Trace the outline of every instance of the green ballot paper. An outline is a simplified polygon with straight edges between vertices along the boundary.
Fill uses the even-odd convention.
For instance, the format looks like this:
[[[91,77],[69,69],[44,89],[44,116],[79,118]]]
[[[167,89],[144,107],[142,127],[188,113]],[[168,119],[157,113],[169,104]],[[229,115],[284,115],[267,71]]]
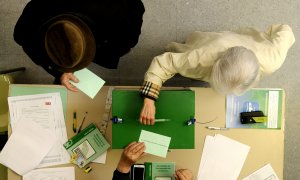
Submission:
[[[175,163],[173,162],[146,162],[144,163],[145,167],[145,180],[175,180],[174,176],[175,172]]]
[[[78,134],[76,135],[65,143],[64,146],[65,148],[71,156],[71,162],[78,165],[81,168],[85,166],[87,164],[95,159],[106,151],[110,146],[97,127],[92,123]]]

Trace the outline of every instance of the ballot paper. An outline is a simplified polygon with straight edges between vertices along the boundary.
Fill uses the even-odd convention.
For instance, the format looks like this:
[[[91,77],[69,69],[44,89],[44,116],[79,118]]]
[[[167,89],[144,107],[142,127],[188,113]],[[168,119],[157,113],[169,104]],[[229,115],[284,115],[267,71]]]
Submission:
[[[220,180],[218,179],[234,180],[238,179],[238,177],[248,154],[250,148],[249,146],[219,134],[214,135],[216,136],[206,136],[198,173],[198,179],[205,180]]]
[[[61,100],[60,93],[49,93],[45,94],[30,95],[20,96],[8,97],[9,108],[10,114],[10,121],[13,133],[22,121],[29,122],[33,121],[38,124],[45,130],[51,131],[56,139],[56,141],[50,152],[44,158],[38,167],[44,167],[54,165],[70,163],[69,162],[70,157],[65,149],[64,150],[63,144],[68,140],[67,135],[63,112],[62,104]],[[31,129],[27,129],[25,130],[31,131]],[[36,136],[40,136],[37,133]]]
[[[74,167],[63,167],[59,168],[46,168],[33,170],[23,176],[23,180],[75,180],[75,172]]]
[[[70,81],[70,83],[77,87],[79,89],[88,96],[93,99],[97,94],[98,92],[102,87],[105,83],[105,81],[86,68],[83,69],[75,72],[74,71],[74,75],[78,78],[79,82],[77,83]]]
[[[51,149],[54,144],[55,144],[56,140],[53,132],[43,128],[32,120],[28,119],[27,121],[20,121],[18,126],[14,130],[1,152],[0,155],[0,163],[6,166],[14,171],[19,175],[23,175],[33,169],[38,167],[43,159]]]
[[[169,146],[171,139],[171,137],[169,137],[155,133],[143,130],[142,130],[140,135],[139,142],[144,142],[146,147],[145,152],[151,154],[162,157],[166,157]]]
[[[272,167],[270,163],[266,165],[256,171],[243,179],[244,180],[279,180],[279,179]]]

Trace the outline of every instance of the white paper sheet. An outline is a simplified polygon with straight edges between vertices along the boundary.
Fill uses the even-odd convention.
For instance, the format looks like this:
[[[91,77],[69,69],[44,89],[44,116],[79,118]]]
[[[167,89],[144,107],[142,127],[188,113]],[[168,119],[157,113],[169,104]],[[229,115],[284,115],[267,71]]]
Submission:
[[[235,180],[237,179],[245,161],[249,151],[250,147],[234,140],[218,134],[213,137],[207,135],[205,142],[201,160],[199,168],[198,179],[201,180]]]
[[[63,144],[68,140],[67,137],[66,128],[64,118],[62,105],[61,98],[59,93],[49,93],[45,94],[29,95],[23,96],[19,96],[9,97],[8,99],[10,114],[10,121],[13,133],[18,125],[19,125],[20,121],[27,121],[31,120],[35,122],[45,129],[45,130],[49,130],[54,133],[54,136],[57,140],[55,144],[51,150],[43,160],[39,167],[44,167],[53,165],[64,164],[69,163],[70,158],[66,150],[64,149]]]
[[[74,167],[63,167],[61,168],[52,168],[38,169],[31,171],[23,176],[23,180],[75,180],[75,172]]]
[[[99,156],[99,157],[92,161],[93,162],[98,163],[105,164],[106,162],[107,151],[104,152],[104,153]]]
[[[258,170],[248,176],[243,179],[244,180],[279,180],[279,179],[272,167],[271,164],[268,164],[264,166]]]
[[[26,121],[20,121],[18,126],[14,130],[0,154],[0,163],[6,166],[14,171],[20,175],[23,175],[29,171],[37,167],[50,150],[56,141],[54,134],[50,131],[42,127],[30,119]]]

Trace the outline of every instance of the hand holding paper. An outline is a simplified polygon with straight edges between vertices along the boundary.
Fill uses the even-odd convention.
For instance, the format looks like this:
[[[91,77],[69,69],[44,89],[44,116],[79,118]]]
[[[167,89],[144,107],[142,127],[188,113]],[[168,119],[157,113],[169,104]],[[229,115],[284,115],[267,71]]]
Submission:
[[[70,81],[69,82],[75,86],[91,98],[93,99],[101,88],[104,85],[105,81],[86,68],[83,69],[75,72],[74,71],[74,75],[79,79],[79,82],[77,83]]]

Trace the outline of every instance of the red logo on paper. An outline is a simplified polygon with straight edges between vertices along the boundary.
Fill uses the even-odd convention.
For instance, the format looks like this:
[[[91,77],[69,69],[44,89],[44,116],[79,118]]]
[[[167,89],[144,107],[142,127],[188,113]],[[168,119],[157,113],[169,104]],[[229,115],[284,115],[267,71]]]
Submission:
[[[45,102],[45,105],[51,105],[51,102]]]

